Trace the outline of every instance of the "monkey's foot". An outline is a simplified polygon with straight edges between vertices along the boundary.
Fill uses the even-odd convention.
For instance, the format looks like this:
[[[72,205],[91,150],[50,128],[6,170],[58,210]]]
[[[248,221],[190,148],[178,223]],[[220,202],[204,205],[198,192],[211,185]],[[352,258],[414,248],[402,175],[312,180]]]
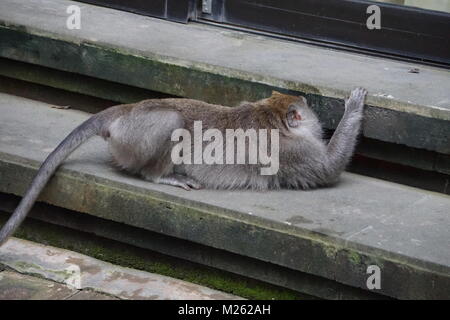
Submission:
[[[358,112],[363,110],[364,102],[365,98],[367,94],[367,90],[363,88],[360,87],[353,90],[352,91],[348,100],[346,101],[345,106],[346,110],[350,112],[354,111]]]
[[[202,188],[201,184],[200,184],[196,181],[193,179],[183,175],[177,174],[171,174],[160,178],[156,181],[157,183],[170,185],[180,187],[184,189],[189,191],[193,189],[197,190]]]

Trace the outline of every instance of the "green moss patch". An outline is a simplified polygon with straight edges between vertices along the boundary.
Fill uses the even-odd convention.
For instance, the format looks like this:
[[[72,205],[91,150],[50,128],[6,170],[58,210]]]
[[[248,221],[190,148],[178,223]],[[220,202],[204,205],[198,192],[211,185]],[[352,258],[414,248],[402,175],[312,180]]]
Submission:
[[[76,231],[71,229],[47,224],[36,220],[28,219],[17,232],[15,236],[21,238],[45,244],[78,252],[110,263],[172,277],[250,299],[265,300],[284,300],[311,299],[312,297],[287,289],[278,287],[258,281],[187,261],[167,256],[114,241]],[[1,214],[0,219],[1,224],[5,221],[5,215]]]

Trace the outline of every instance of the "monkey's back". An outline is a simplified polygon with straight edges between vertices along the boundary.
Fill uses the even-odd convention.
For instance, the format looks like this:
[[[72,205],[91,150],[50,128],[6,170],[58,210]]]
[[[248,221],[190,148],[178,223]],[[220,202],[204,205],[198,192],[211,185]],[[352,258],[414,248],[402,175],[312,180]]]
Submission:
[[[255,116],[256,108],[251,104],[234,107],[229,107],[213,104],[191,99],[165,99],[157,101],[151,101],[152,109],[157,106],[165,108],[169,110],[175,110],[181,114],[185,122],[184,126],[194,137],[194,122],[201,121],[202,134],[209,129],[216,129],[220,131],[223,137],[226,137],[226,129],[231,129],[235,130],[240,129],[244,130],[251,129],[261,129],[261,122],[255,121],[256,115]],[[206,188],[213,189],[243,189],[264,190],[277,187],[278,183],[276,176],[262,176],[260,172],[262,164],[225,164],[226,152],[224,147],[223,154],[224,163],[218,164],[183,164],[175,166],[175,171],[185,174],[195,179]],[[192,141],[192,149],[195,143],[200,143],[204,149],[208,143],[202,139],[199,141]],[[246,140],[246,150],[249,150],[249,145],[250,141]]]
[[[172,131],[182,128],[188,130],[191,137],[191,150],[195,150],[195,145],[199,143],[202,147],[202,161],[193,161],[175,165],[170,167],[177,173],[181,173],[193,178],[206,188],[213,189],[251,189],[256,190],[277,189],[281,187],[308,189],[316,186],[322,179],[317,174],[316,169],[320,162],[325,149],[322,140],[315,137],[304,136],[304,137],[287,134],[284,125],[276,113],[271,112],[270,106],[254,103],[247,103],[234,107],[221,106],[191,99],[152,99],[143,101],[136,104],[125,117],[140,119],[147,118],[146,123],[152,123],[145,132],[137,130],[134,135],[140,139],[134,142],[129,139],[127,143],[118,143],[126,152],[118,152],[129,161],[133,154],[132,162],[146,165],[142,168],[127,171],[141,172],[145,176],[149,176],[148,171],[149,164],[160,164],[163,157],[170,161],[170,151],[176,142],[170,142]],[[203,141],[203,135],[207,129],[218,129],[224,138],[228,129],[257,130],[266,129],[270,137],[270,129],[276,129],[280,131],[280,147],[279,168],[278,172],[272,175],[261,175],[261,169],[269,166],[260,162],[259,156],[256,164],[251,164],[247,161],[251,143],[254,147],[258,143],[245,138],[246,164],[226,163],[226,156],[225,139],[223,139],[223,161],[219,163],[208,164],[203,162],[203,151],[210,141]],[[152,150],[151,155],[142,160],[141,156],[144,152],[134,155],[134,150],[140,150],[135,146],[142,144],[142,150],[148,150],[148,146],[161,144],[161,138],[154,143],[155,132],[164,132],[165,148]],[[198,137],[195,133],[194,126],[195,122],[200,120],[202,136]],[[146,132],[152,132],[150,136],[146,136]],[[161,112],[168,114],[161,117]],[[153,115],[158,118],[154,122]],[[267,148],[271,149],[269,141]],[[139,125],[142,129],[145,125]],[[128,130],[135,130],[128,127]],[[135,121],[141,123],[145,121]]]

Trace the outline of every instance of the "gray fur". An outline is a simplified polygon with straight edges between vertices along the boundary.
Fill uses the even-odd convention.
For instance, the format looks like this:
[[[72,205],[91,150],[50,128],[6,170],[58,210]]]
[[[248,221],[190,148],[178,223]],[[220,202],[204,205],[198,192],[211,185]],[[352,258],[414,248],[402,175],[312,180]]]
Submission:
[[[187,190],[204,187],[214,189],[246,189],[261,190],[285,188],[306,189],[333,184],[347,165],[353,153],[360,127],[366,90],[361,88],[354,89],[347,101],[344,115],[328,145],[322,139],[322,129],[316,116],[307,105],[306,98],[285,95],[275,92],[269,98],[251,103],[245,102],[234,108],[230,108],[189,99],[176,99],[146,100],[136,104],[115,106],[93,116],[78,127],[62,141],[43,163],[27,192],[9,220],[0,231],[0,246],[12,234],[24,219],[49,179],[66,157],[91,136],[99,135],[107,140],[112,158],[118,167],[134,174],[138,174],[148,181],[181,187]],[[218,129],[225,135],[225,129],[274,129],[278,129],[280,133],[280,147],[279,170],[277,174],[265,177],[260,174],[261,163],[254,164],[222,165],[190,164],[173,165],[170,156],[174,142],[170,141],[174,129],[183,128],[192,132],[195,120],[203,121],[203,130],[214,128]],[[286,119],[287,113],[298,112],[302,117]]]

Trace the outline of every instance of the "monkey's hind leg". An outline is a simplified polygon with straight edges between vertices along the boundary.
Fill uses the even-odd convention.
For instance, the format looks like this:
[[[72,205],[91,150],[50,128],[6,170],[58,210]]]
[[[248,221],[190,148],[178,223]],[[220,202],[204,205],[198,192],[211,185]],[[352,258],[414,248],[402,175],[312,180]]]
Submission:
[[[197,190],[202,188],[201,184],[189,177],[183,175],[172,173],[159,178],[154,180],[154,182],[162,184],[172,185],[173,186],[177,186],[189,191],[193,189]]]
[[[186,190],[196,189],[197,190],[203,187],[195,180],[185,175],[180,174],[174,172],[174,167],[171,158],[171,148],[167,148],[161,152],[157,158],[150,162],[142,169],[140,173],[146,180],[154,183],[163,184],[180,187]]]
[[[194,189],[200,189],[201,185],[194,180],[185,176],[174,173],[174,166],[171,157],[171,152],[174,142],[171,141],[171,135],[174,129],[183,128],[184,124],[183,119],[178,112],[171,110],[142,110],[136,109],[131,113],[116,120],[109,128],[110,136],[108,140],[111,155],[118,166],[125,170],[135,174],[139,174],[146,180],[151,182],[171,185],[181,187],[187,190]]]

